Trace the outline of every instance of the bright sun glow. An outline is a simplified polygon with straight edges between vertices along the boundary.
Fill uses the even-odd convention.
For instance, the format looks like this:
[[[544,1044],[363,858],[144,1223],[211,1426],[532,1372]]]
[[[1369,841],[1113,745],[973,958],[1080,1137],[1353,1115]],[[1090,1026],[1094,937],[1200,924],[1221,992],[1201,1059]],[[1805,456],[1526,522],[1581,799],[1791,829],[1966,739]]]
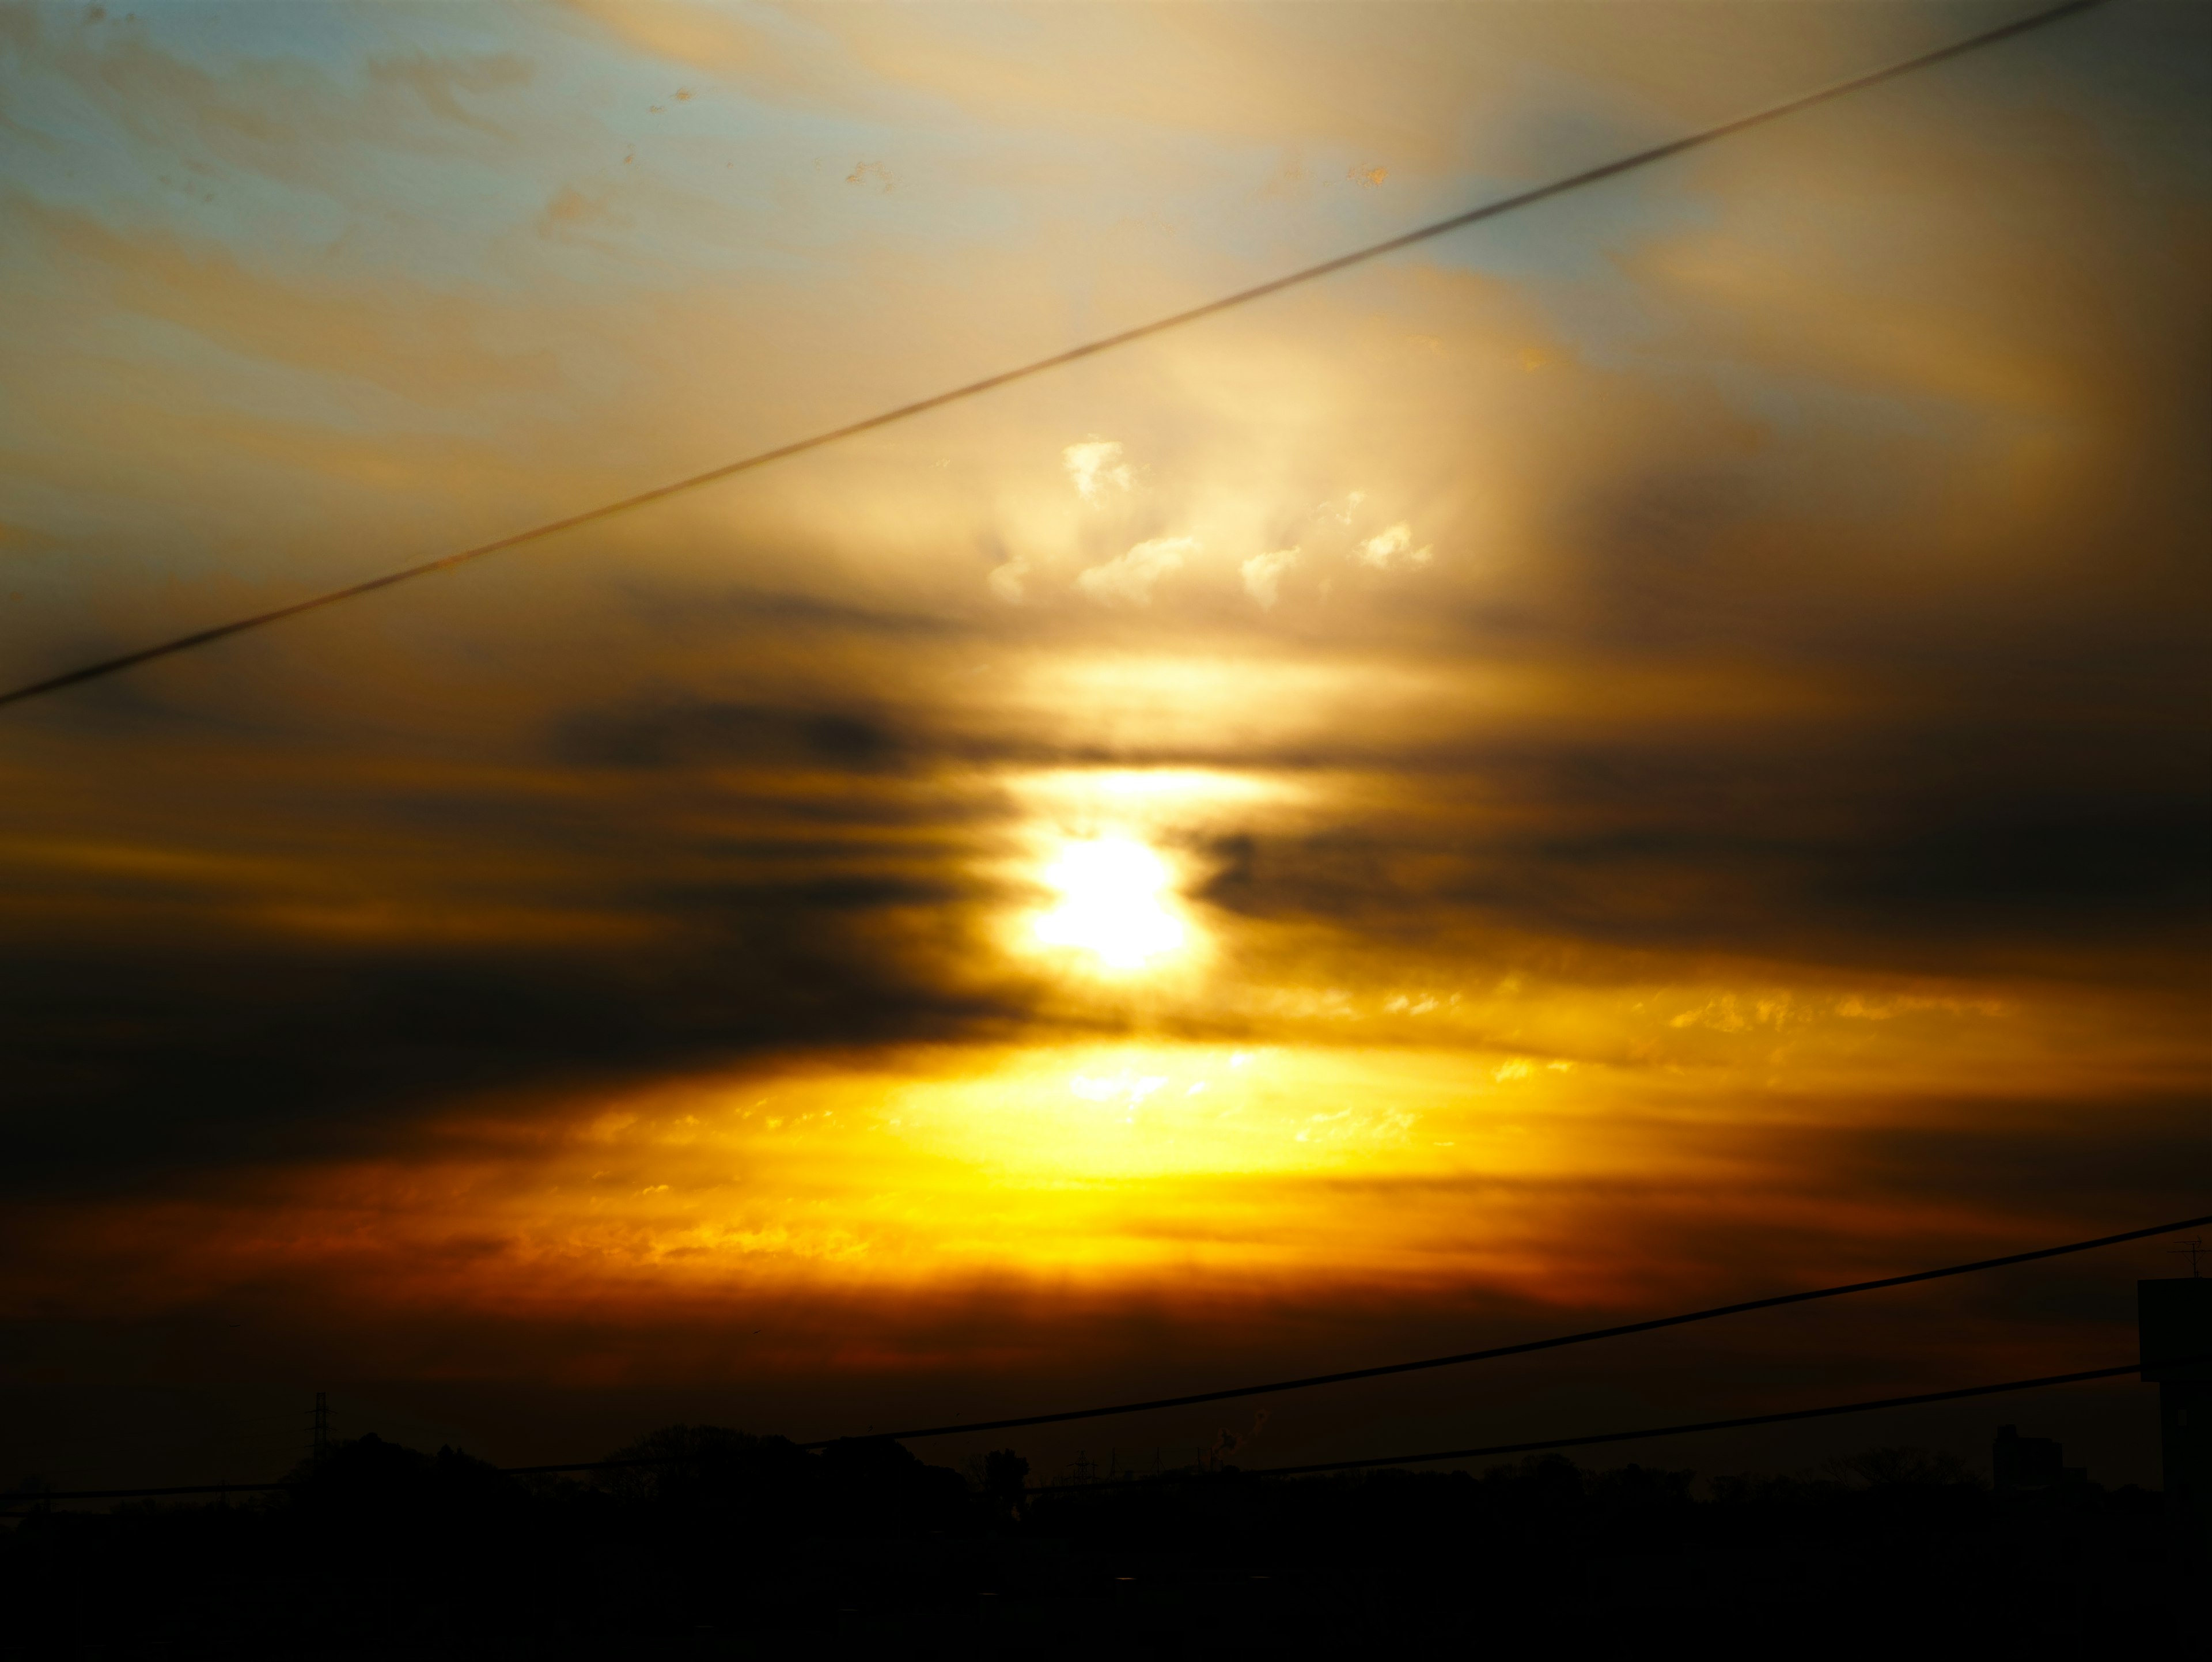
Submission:
[[[1152,848],[1128,837],[1109,837],[1066,844],[1042,876],[1060,895],[1060,904],[1036,921],[1035,934],[1045,944],[1087,949],[1110,968],[1130,971],[1184,946],[1185,927],[1164,900],[1173,877],[1167,864]]]

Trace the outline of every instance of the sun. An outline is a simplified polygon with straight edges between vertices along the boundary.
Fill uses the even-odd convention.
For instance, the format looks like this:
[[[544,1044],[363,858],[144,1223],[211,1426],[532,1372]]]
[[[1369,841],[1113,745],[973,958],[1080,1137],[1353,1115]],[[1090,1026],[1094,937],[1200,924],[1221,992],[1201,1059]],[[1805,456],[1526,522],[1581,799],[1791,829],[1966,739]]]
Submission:
[[[1107,967],[1123,971],[1140,969],[1153,959],[1179,951],[1186,942],[1186,926],[1169,904],[1174,874],[1166,861],[1152,848],[1130,837],[1108,836],[1066,843],[1042,874],[1045,883],[1059,893],[1059,903],[1036,920],[1035,934],[1043,944],[1088,950]]]

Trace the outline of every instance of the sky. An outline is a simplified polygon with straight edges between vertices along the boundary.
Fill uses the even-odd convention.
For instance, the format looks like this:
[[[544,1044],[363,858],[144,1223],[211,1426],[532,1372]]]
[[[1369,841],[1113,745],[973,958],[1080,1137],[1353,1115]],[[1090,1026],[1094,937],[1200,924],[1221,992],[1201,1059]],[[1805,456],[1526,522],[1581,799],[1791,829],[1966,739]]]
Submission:
[[[0,1462],[82,1483],[266,1476],[295,1455],[309,1391],[329,1390],[341,1424],[523,1459],[587,1458],[678,1416],[809,1438],[1365,1365],[2045,1245],[2212,1209],[2204,974],[2212,11],[2131,0],[1046,376],[441,575],[1,712]],[[11,685],[563,516],[1071,346],[1988,27],[2021,9],[1986,4],[499,5],[0,8],[0,679]],[[2126,1361],[2136,1277],[2187,1273],[2162,1240],[2076,1260],[1504,1365],[1017,1438],[1048,1470],[1081,1449],[1310,1460],[1803,1405]],[[2113,1481],[2155,1480],[2148,1393],[2128,1384],[1628,1454],[1674,1465],[1783,1468],[1881,1440],[1978,1449],[2005,1416]]]

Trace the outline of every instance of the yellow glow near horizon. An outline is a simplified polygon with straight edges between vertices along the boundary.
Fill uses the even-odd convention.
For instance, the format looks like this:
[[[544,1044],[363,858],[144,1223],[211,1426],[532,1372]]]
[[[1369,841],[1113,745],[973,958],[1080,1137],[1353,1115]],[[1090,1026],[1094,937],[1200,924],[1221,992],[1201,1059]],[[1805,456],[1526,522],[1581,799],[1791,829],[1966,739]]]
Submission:
[[[613,1102],[515,1166],[454,1172],[399,1208],[428,1239],[456,1227],[507,1244],[468,1270],[485,1285],[561,1287],[576,1279],[641,1277],[668,1287],[832,1283],[904,1287],[981,1274],[1050,1276],[1065,1287],[1139,1284],[1164,1272],[1295,1276],[1340,1274],[1437,1277],[1525,1271],[1531,1202],[1561,1177],[1635,1181],[1683,1166],[1715,1182],[1711,1159],[1677,1154],[1589,1097],[1585,1077],[1539,1071],[1501,1081],[1455,1050],[1323,1049],[1127,1041],[1055,1046],[923,1048],[858,1067],[681,1081]],[[338,1179],[359,1190],[325,1209],[332,1220],[377,1205],[392,1172],[368,1169]],[[1468,1182],[1482,1185],[1482,1205],[1468,1208]]]
[[[1515,1029],[1577,1026],[1586,1038],[1579,1057],[1474,1037],[1441,1020],[1431,1039],[1297,1044],[1139,1038],[1048,1044],[916,1046],[678,1080],[579,1104],[555,1136],[539,1122],[474,1121],[446,1154],[342,1163],[300,1175],[287,1192],[246,1191],[238,1207],[157,1215],[143,1227],[192,1231],[212,1275],[259,1275],[275,1263],[354,1263],[375,1299],[479,1300],[506,1311],[611,1300],[893,1293],[983,1285],[1206,1300],[1229,1288],[1511,1288],[1529,1298],[1571,1301],[1630,1282],[1667,1298],[1668,1263],[1626,1269],[1589,1242],[1622,1227],[1660,1240],[1679,1232],[1686,1194],[1700,1228],[1723,1219],[1789,1235],[1817,1226],[1861,1237],[1877,1219],[1908,1237],[1937,1221],[2016,1231],[2016,1221],[1978,1208],[1855,1193],[1799,1163],[1805,1129],[1927,1128],[1926,1099],[1940,1081],[1972,1079],[1990,1106],[1954,1090],[1958,1128],[2019,1111],[2019,1080],[1993,1088],[1992,1039],[2015,1028],[2012,1014],[1927,994],[1638,985],[1599,997],[1533,981],[1510,989]],[[1871,1042],[1887,1047],[1887,1104],[1865,1092]],[[2060,1098],[2102,1070],[2066,1077],[2044,1057],[2033,1077]],[[1549,1024],[1536,1008],[1549,995],[1564,1002]]]
[[[1107,836],[1066,843],[1042,874],[1045,882],[1060,894],[1060,903],[1035,921],[1034,934],[1042,943],[1087,950],[1109,968],[1122,971],[1140,969],[1152,960],[1183,948],[1187,928],[1165,900],[1173,882],[1170,867],[1155,850],[1132,837]]]

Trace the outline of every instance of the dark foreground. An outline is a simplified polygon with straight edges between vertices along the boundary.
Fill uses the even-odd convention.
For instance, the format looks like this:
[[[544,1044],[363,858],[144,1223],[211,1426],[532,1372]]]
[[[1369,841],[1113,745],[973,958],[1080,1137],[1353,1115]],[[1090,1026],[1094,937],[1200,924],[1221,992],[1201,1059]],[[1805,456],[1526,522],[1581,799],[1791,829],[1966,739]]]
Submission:
[[[1582,1470],[1556,1456],[1475,1476],[1400,1471],[1287,1482],[1228,1472],[1170,1474],[1125,1488],[1022,1494],[1021,1462],[1001,1456],[968,1477],[924,1464],[896,1444],[849,1443],[812,1456],[777,1440],[678,1427],[624,1453],[680,1462],[593,1474],[593,1482],[508,1477],[451,1450],[428,1457],[368,1438],[337,1448],[287,1494],[252,1506],[137,1506],[106,1513],[33,1513],[0,1534],[1,1651],[52,1658],[695,1658],[865,1655],[1215,1656],[1490,1650],[1502,1645],[1820,1654],[1948,1647],[2115,1655],[2130,1645],[2186,1655],[2200,1640],[2205,1589],[2155,1494],[2082,1488],[1999,1499],[1951,1462],[1908,1451],[1876,1451],[1813,1478],[1719,1478],[1695,1499],[1689,1472]]]

